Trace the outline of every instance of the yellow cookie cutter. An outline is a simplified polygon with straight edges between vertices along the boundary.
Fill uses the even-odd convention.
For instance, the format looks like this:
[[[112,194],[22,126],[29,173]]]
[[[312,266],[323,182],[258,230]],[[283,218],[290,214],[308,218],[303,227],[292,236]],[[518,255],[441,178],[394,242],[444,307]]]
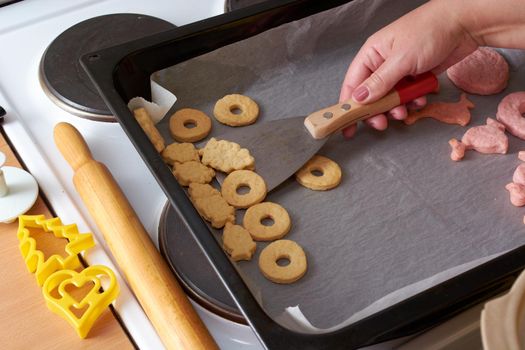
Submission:
[[[80,338],[85,338],[93,325],[102,312],[115,300],[119,293],[120,289],[113,271],[108,267],[101,265],[93,265],[81,271],[80,273],[72,270],[64,270],[58,271],[49,276],[45,282],[42,289],[47,306],[50,310],[68,321],[75,329]],[[92,287],[86,295],[79,301],[74,298],[66,289],[69,284],[79,288],[90,282],[94,283]],[[109,284],[102,291],[101,278],[109,277]],[[82,315],[79,317],[72,311],[75,309],[82,310],[86,308]]]
[[[67,225],[63,225],[59,217],[46,219],[44,215],[23,215],[19,217],[19,225],[17,235],[20,242],[19,247],[24,259],[29,272],[34,273],[38,284],[41,287],[49,276],[56,271],[66,269],[75,269],[82,266],[78,256],[79,253],[94,246],[95,242],[91,233],[79,233],[77,226],[75,224]],[[65,247],[65,251],[68,255],[64,258],[56,253],[46,258],[43,252],[37,249],[37,245],[36,240],[32,237],[28,228],[39,228],[47,232],[52,232],[56,238],[65,238],[69,241]]]

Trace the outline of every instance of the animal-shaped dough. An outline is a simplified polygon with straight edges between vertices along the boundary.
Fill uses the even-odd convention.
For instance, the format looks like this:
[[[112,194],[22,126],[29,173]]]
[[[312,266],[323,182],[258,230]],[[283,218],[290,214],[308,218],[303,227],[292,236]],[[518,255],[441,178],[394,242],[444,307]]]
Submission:
[[[491,118],[487,118],[487,125],[473,127],[467,130],[463,136],[461,142],[453,138],[448,142],[452,148],[451,157],[452,160],[457,161],[461,160],[464,156],[465,151],[471,149],[475,150],[481,153],[490,154],[498,153],[503,154],[507,153],[508,147],[508,139],[505,133],[505,128],[502,124]]]
[[[428,117],[432,118],[444,123],[451,124],[457,124],[465,127],[470,121],[471,117],[470,109],[474,108],[474,104],[466,97],[466,94],[462,93],[459,101],[455,103],[449,103],[441,102],[431,103],[419,110],[410,112],[404,122],[407,125],[411,125],[420,119]]]
[[[506,185],[505,188],[509,191],[510,195],[510,199],[511,203],[515,206],[520,207],[525,205],[525,186],[521,184],[513,183],[513,182]]]

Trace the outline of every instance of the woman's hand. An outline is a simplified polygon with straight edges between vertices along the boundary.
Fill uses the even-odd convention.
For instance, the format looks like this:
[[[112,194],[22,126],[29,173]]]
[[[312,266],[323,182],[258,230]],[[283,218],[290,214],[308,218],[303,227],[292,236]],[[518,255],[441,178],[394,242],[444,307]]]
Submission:
[[[360,103],[370,103],[379,99],[392,89],[399,80],[408,75],[415,75],[430,71],[439,74],[468,55],[478,47],[478,43],[473,37],[463,26],[452,4],[447,1],[432,1],[407,14],[374,34],[368,39],[356,55],[347,72],[341,89],[340,98],[341,102],[351,98]],[[387,117],[384,113],[366,119],[365,123],[378,130],[383,130],[387,128]],[[407,106],[398,106],[388,112],[388,116],[394,119],[401,120],[407,117]],[[408,104],[408,108],[420,108],[426,104],[426,97],[421,97]],[[350,137],[355,133],[356,124],[343,130],[344,137]]]

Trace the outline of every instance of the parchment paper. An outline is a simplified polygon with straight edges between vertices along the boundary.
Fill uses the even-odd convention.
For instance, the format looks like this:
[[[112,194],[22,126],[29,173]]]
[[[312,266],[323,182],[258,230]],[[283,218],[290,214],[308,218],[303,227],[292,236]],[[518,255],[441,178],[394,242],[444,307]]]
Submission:
[[[482,155],[469,151],[464,160],[458,163],[451,162],[448,141],[451,137],[460,138],[467,129],[426,119],[410,127],[394,121],[385,133],[362,128],[354,139],[347,141],[336,134],[319,153],[336,160],[343,170],[343,180],[340,186],[329,192],[318,192],[305,189],[291,179],[270,194],[267,199],[282,204],[292,216],[293,228],[286,238],[296,241],[305,249],[308,259],[308,272],[302,279],[292,285],[277,285],[265,279],[259,271],[257,260],[266,243],[258,243],[253,261],[236,263],[237,268],[268,314],[287,327],[307,332],[332,330],[356,321],[434,285],[495,256],[525,243],[524,209],[511,206],[505,187],[518,163],[517,152],[525,147],[525,142],[509,135],[510,146],[508,155]],[[177,96],[176,108],[190,107],[201,109],[211,116],[215,102],[225,94],[238,93],[252,96],[262,108],[259,122],[307,114],[337,102],[341,84],[348,65],[359,48],[369,35],[418,5],[423,1],[378,1],[359,1],[283,26],[156,73],[153,79]],[[494,117],[498,103],[505,94],[525,88],[524,52],[503,50],[512,68],[509,86],[502,94],[487,97],[468,96],[476,105],[470,126],[484,124],[487,116]],[[459,91],[442,75],[440,94],[431,98],[443,101],[459,100]],[[214,121],[212,136],[217,136],[229,128]],[[159,125],[164,136],[170,140],[166,117]]]

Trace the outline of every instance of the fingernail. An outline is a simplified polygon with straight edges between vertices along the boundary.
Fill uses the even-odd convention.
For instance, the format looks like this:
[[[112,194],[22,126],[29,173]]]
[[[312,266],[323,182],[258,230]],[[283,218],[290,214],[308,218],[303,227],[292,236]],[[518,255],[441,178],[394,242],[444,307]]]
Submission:
[[[353,95],[353,99],[358,102],[361,102],[365,100],[369,95],[369,91],[367,87],[365,86],[360,86],[354,91]]]

